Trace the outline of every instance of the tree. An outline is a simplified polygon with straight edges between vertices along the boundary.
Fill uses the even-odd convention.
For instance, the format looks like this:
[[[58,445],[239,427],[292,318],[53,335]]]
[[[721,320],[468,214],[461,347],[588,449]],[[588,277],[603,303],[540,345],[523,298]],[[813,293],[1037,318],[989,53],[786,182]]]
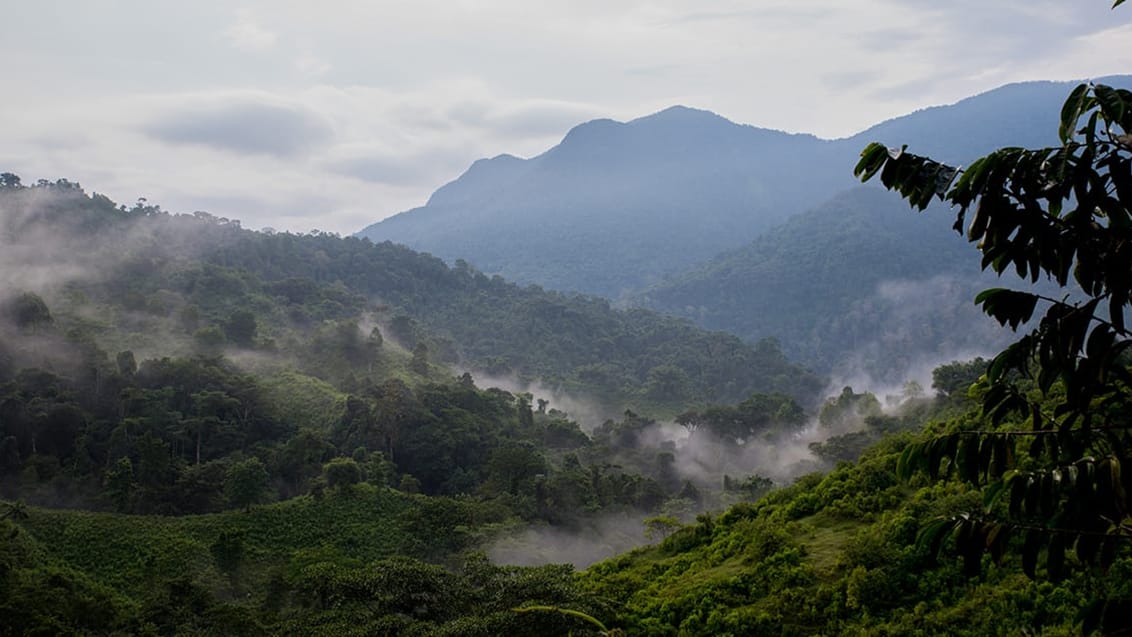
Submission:
[[[698,412],[693,410],[685,412],[676,416],[675,422],[686,429],[689,440],[704,423],[704,417]]]
[[[221,391],[206,391],[191,394],[191,398],[194,417],[185,419],[183,425],[186,432],[192,436],[195,441],[194,449],[195,464],[200,465],[202,456],[202,446],[205,438],[215,433],[232,420],[235,412],[240,409],[240,401]]]
[[[362,472],[358,462],[351,458],[340,457],[332,460],[322,467],[328,487],[334,488],[345,489],[362,481]]]
[[[682,527],[680,520],[676,517],[672,515],[664,515],[646,518],[643,522],[645,529],[644,533],[646,538],[650,540],[663,540],[674,532]]]
[[[422,342],[417,342],[412,351],[412,356],[410,364],[410,369],[418,375],[427,376],[429,370],[428,347]]]
[[[235,462],[229,467],[224,484],[225,493],[230,503],[235,506],[250,512],[251,506],[263,500],[266,493],[267,482],[269,477],[268,472],[258,457],[252,457],[246,460]]]
[[[985,359],[978,357],[970,361],[964,362],[956,361],[936,367],[932,372],[932,387],[939,397],[966,396],[970,387],[976,383],[983,372],[987,369],[988,363]]]
[[[691,392],[690,388],[691,380],[686,371],[674,365],[666,364],[653,367],[648,372],[645,390],[646,395],[651,399],[661,403],[683,404]]]
[[[114,504],[117,512],[128,512],[135,485],[132,462],[126,457],[121,457],[107,471],[105,475],[105,491]]]
[[[518,495],[529,491],[537,478],[547,472],[547,464],[541,453],[530,443],[510,443],[493,450],[487,464],[487,478],[485,487],[494,493],[507,493]]]
[[[215,353],[223,346],[226,340],[224,332],[219,328],[215,326],[208,326],[196,330],[193,336],[195,342],[202,351],[210,353]]]
[[[42,328],[53,323],[53,318],[46,304],[40,296],[30,292],[23,292],[6,302],[3,308],[4,312],[17,327],[27,332],[36,333]]]
[[[398,489],[403,492],[409,494],[415,494],[420,493],[421,488],[421,484],[419,480],[410,474],[404,474],[401,478]]]
[[[117,353],[116,357],[116,362],[119,373],[124,376],[133,376],[137,370],[137,365],[135,357],[132,351],[128,350]]]
[[[854,172],[865,181],[879,175],[881,182],[923,211],[935,196],[957,208],[954,228],[979,245],[983,266],[1003,275],[1009,268],[1032,283],[1045,276],[1065,288],[1074,282],[1079,289],[1058,299],[1026,290],[988,289],[976,297],[984,312],[1023,335],[991,360],[977,386],[983,413],[991,422],[989,429],[960,431],[907,447],[900,459],[900,471],[906,475],[918,469],[937,477],[942,464],[972,483],[986,485],[987,513],[970,513],[944,519],[924,529],[921,538],[936,547],[951,534],[971,574],[978,571],[984,551],[1000,559],[1013,538],[1021,538],[1023,569],[1032,577],[1044,548],[1048,576],[1059,578],[1071,548],[1083,563],[1107,566],[1116,558],[1118,542],[1132,538],[1128,493],[1132,493],[1132,471],[1127,471],[1132,440],[1132,377],[1127,366],[1132,337],[1125,323],[1132,292],[1132,91],[1082,83],[1072,91],[1062,109],[1058,146],[1040,149],[1002,148],[961,169],[875,143],[865,148]],[[1027,441],[1029,462],[1015,455],[1018,443]],[[1029,425],[1024,429],[1000,427],[1009,419]]]
[[[254,344],[254,340],[257,330],[257,322],[254,314],[245,310],[237,310],[230,315],[224,326],[224,333],[228,340],[240,346],[249,347]]]

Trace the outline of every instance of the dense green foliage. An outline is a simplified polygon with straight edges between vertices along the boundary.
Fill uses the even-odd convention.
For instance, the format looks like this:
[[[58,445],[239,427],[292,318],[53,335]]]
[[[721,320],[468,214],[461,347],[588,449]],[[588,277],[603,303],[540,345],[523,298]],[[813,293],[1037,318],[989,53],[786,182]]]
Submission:
[[[718,517],[701,517],[696,524],[674,532],[658,544],[597,565],[584,573],[587,587],[613,602],[618,614],[606,620],[634,635],[810,635],[816,634],[955,635],[1080,634],[1080,615],[1096,598],[1127,592],[1132,560],[1125,554],[1105,574],[1070,560],[1069,575],[1059,583],[1027,579],[1017,558],[1005,560],[1001,566],[969,581],[958,558],[937,560],[916,538],[921,525],[978,504],[979,492],[956,480],[934,485],[922,480],[907,486],[896,478],[897,457],[909,438],[893,438],[870,451],[858,465],[843,465],[826,476],[811,475],[752,504],[737,505]]]
[[[432,634],[489,634],[536,630],[586,630],[571,614],[511,612],[519,604],[560,606],[608,615],[565,567],[523,569],[488,566],[467,553],[504,533],[534,525],[583,533],[607,514],[638,520],[746,499],[770,486],[767,479],[683,478],[675,466],[684,461],[662,424],[629,411],[588,434],[546,398],[478,387],[470,372],[455,378],[447,364],[482,365],[582,392],[598,390],[599,412],[643,404],[670,414],[694,405],[732,427],[699,434],[724,437],[737,453],[759,436],[798,428],[803,401],[812,401],[818,380],[785,359],[773,341],[747,348],[736,339],[643,311],[615,312],[604,301],[521,288],[393,246],[320,234],[300,236],[248,232],[229,220],[169,215],[143,202],[127,209],[64,181],[25,187],[7,177],[1,195],[6,286],[0,299],[0,497],[4,497],[0,579],[6,632],[107,632],[168,634],[203,631],[347,634],[410,630]],[[746,399],[734,407],[714,405],[722,396]]]
[[[452,571],[420,560],[440,560],[474,544],[469,529],[503,513],[472,502],[401,495],[387,489],[358,486],[321,498],[305,497],[244,512],[184,517],[126,516],[31,509],[18,526],[0,521],[0,626],[6,634],[59,634],[69,630],[129,634],[187,634],[198,631],[232,634],[381,634],[413,627],[417,634],[484,635],[575,627],[576,623],[553,617],[525,617],[509,609],[527,603],[555,603],[595,609],[594,602],[576,587],[570,566],[523,569],[495,567],[472,555]]]

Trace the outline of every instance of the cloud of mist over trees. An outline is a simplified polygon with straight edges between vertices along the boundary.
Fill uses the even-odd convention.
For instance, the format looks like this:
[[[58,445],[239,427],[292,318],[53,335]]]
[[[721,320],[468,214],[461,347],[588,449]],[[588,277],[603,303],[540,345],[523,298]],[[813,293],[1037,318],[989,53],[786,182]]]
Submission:
[[[150,276],[151,288],[133,290],[130,273],[178,272],[219,298],[226,282],[236,285],[231,297],[208,311],[214,327],[221,324],[231,307],[239,308],[256,298],[232,268],[222,266],[225,252],[207,252],[223,241],[237,242],[238,223],[205,215],[174,217],[142,202],[130,210],[110,206],[111,221],[89,211],[100,200],[88,198],[76,185],[61,183],[7,193],[1,215],[0,292],[8,294],[28,289],[43,295],[54,312],[53,294],[59,296],[61,311],[98,312],[92,319],[112,321],[130,336],[100,344],[112,361],[116,352],[129,348],[138,360],[193,351],[193,331],[183,329],[176,335],[162,333],[189,301],[188,285],[181,296],[171,282]],[[537,526],[490,549],[499,560],[559,561],[563,558],[581,566],[644,542],[644,519],[669,514],[688,524],[701,511],[720,511],[732,503],[758,497],[759,479],[782,487],[801,475],[830,466],[829,458],[815,456],[813,446],[864,428],[863,419],[841,418],[823,424],[815,412],[806,419],[771,419],[748,434],[724,434],[701,426],[693,432],[675,422],[656,422],[629,412],[619,413],[548,383],[471,372],[479,387],[494,386],[518,394],[530,393],[530,405],[568,413],[589,434],[597,451],[588,457],[578,448],[585,467],[654,480],[664,491],[647,506],[635,502],[613,514],[581,518],[551,533]],[[388,314],[358,310],[347,319],[329,321],[308,317],[304,325],[317,332],[307,345],[311,353],[324,354],[345,328],[354,342],[363,342],[375,327],[384,338],[398,340]],[[897,306],[912,305],[906,320],[915,320],[930,308],[935,288],[900,282],[881,287],[876,296]],[[240,367],[261,370],[279,355],[261,334],[253,347],[219,348]],[[851,385],[856,392],[873,391],[880,398],[899,391],[906,377],[895,384],[873,383],[868,377],[844,375],[831,388],[829,394],[839,399],[842,385]],[[286,296],[284,280],[255,289],[255,294]],[[928,362],[919,362],[920,385],[928,388]],[[91,293],[92,302],[61,302],[80,293]],[[116,294],[136,294],[137,300],[114,298],[114,304],[99,305]],[[293,317],[282,310],[272,320],[281,325]],[[218,263],[191,262],[202,254]],[[329,355],[323,362],[327,370],[336,362]],[[149,306],[154,300],[163,307],[156,314]],[[775,394],[775,400],[793,401],[784,394]],[[941,280],[937,286],[945,291],[951,283]],[[278,353],[291,347],[281,339]],[[433,366],[448,362],[433,358]],[[182,345],[184,352],[167,351]]]
[[[772,427],[743,441],[719,434],[703,426],[691,429],[671,421],[650,421],[634,433],[632,447],[616,450],[613,466],[632,472],[667,453],[672,455],[670,483],[685,485],[677,496],[668,500],[659,512],[625,511],[588,520],[572,527],[534,526],[495,540],[485,550],[496,563],[534,565],[564,561],[581,568],[657,539],[645,536],[646,521],[659,515],[675,517],[681,524],[689,524],[700,514],[720,511],[737,502],[756,499],[772,488],[787,486],[801,476],[830,469],[837,460],[852,459],[882,432],[900,426],[902,412],[924,402],[932,378],[927,367],[923,381],[899,386],[879,384],[871,385],[861,376],[861,389],[832,385],[821,408],[794,426]],[[608,422],[593,434],[599,445]],[[681,497],[690,485],[698,500]]]
[[[8,183],[0,203],[0,303],[28,292],[43,300],[51,313],[67,313],[68,333],[56,335],[71,340],[94,340],[111,354],[128,348],[137,360],[192,353],[200,348],[183,324],[182,312],[189,309],[196,318],[199,310],[171,279],[159,290],[144,289],[134,284],[160,270],[176,270],[180,265],[208,269],[201,261],[208,251],[216,247],[217,236],[209,237],[206,228],[239,228],[239,222],[197,212],[192,215],[171,215],[141,198],[129,209],[97,193],[88,195],[79,184],[62,179],[21,185]],[[264,366],[272,354],[225,346],[215,349],[232,355],[232,360],[245,367]],[[73,346],[44,347],[36,349],[41,355],[56,358],[73,356]],[[130,337],[111,336],[119,330],[104,329],[112,324]],[[207,325],[203,316],[199,316],[200,325]]]
[[[984,356],[1005,337],[1000,328],[977,310],[972,297],[991,277],[983,275],[971,282],[952,275],[940,275],[927,280],[889,280],[878,284],[873,295],[858,302],[854,309],[870,305],[888,318],[880,325],[872,324],[869,339],[858,342],[851,354],[837,365],[822,394],[824,399],[799,427],[771,429],[746,440],[727,439],[704,427],[691,431],[673,421],[654,422],[636,433],[636,450],[621,450],[616,461],[627,470],[638,470],[645,456],[666,452],[673,454],[677,482],[691,482],[705,497],[701,503],[684,502],[669,511],[688,524],[699,513],[723,510],[731,504],[753,496],[742,492],[723,493],[723,483],[766,479],[776,487],[787,486],[801,476],[829,469],[846,454],[861,450],[880,433],[874,427],[899,427],[900,414],[932,396],[932,371],[943,364]],[[529,565],[565,560],[581,568],[648,542],[644,534],[645,521],[655,514],[624,512],[586,522],[581,528],[532,527],[493,543],[487,550],[496,562]],[[611,416],[582,401],[553,400],[551,404],[583,423],[595,423]],[[482,382],[515,391],[555,397],[554,390],[535,383],[522,383],[515,379],[483,377]],[[934,351],[912,346],[927,331],[943,335]],[[592,424],[583,428],[595,436]]]
[[[0,303],[11,303],[22,295],[29,294],[42,300],[50,313],[56,313],[62,300],[79,301],[85,297],[83,290],[120,275],[132,260],[156,246],[155,238],[147,231],[129,223],[118,224],[109,232],[103,232],[93,220],[84,216],[83,206],[92,202],[100,205],[110,201],[96,194],[89,199],[77,183],[61,180],[54,182],[41,181],[33,188],[11,189],[0,201]],[[74,347],[38,329],[31,333],[9,334],[6,338],[32,339],[38,343],[27,351],[34,351],[42,360],[19,362],[33,366],[48,361],[65,369],[74,363]],[[68,304],[78,321],[97,325],[100,319],[95,309],[81,302]],[[148,322],[143,313],[119,308],[115,319],[124,325],[142,325]],[[165,340],[156,334],[146,342],[159,343]],[[136,355],[151,355],[138,346]],[[66,335],[72,341],[75,335]]]
[[[568,563],[582,569],[594,563],[640,546],[647,542],[644,532],[643,516],[626,513],[604,517],[588,522],[584,529],[574,530],[545,526],[529,528],[495,541],[485,552],[494,563],[526,566],[534,566],[553,563]]]
[[[918,280],[894,279],[878,283],[873,294],[856,301],[846,312],[844,320],[850,340],[848,353],[832,366],[831,377],[834,390],[846,385],[867,389],[880,396],[899,390],[908,380],[915,380],[925,387],[929,386],[931,368],[955,360],[967,360],[1001,348],[1009,339],[1009,334],[977,308],[973,300],[979,290],[993,286],[998,279],[986,273],[971,273],[970,278],[949,274]]]
[[[598,403],[551,386],[539,380],[526,381],[513,376],[492,375],[482,371],[468,370],[457,365],[453,371],[458,375],[466,372],[471,374],[477,387],[484,388],[497,388],[515,394],[531,394],[531,404],[537,407],[540,400],[546,400],[546,411],[555,410],[566,413],[571,420],[575,421],[583,431],[590,433],[602,422],[620,415],[613,410]]]
[[[0,199],[0,296],[24,289],[55,291],[70,281],[94,278],[120,261],[122,252],[98,250],[91,245],[91,236],[68,232],[64,227],[41,223],[42,215],[48,208],[56,207],[58,202],[56,195],[36,189],[26,191],[18,203],[11,198]]]

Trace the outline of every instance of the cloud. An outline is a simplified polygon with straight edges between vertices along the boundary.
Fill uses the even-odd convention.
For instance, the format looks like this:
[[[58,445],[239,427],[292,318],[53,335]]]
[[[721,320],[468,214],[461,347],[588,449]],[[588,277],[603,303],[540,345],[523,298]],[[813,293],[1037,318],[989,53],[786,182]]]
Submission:
[[[869,92],[870,96],[882,101],[890,101],[906,99],[913,99],[915,96],[931,90],[941,81],[937,78],[921,78],[913,80],[889,85],[884,85]]]
[[[878,72],[871,70],[852,70],[827,73],[821,76],[822,83],[828,88],[832,90],[837,90],[846,89],[869,83],[875,81],[879,76]]]
[[[378,184],[424,186],[435,185],[438,169],[453,171],[463,168],[467,157],[466,153],[459,150],[438,148],[421,152],[399,153],[374,150],[371,154],[355,156],[330,161],[325,164],[328,169],[338,174]]]
[[[576,125],[603,115],[602,110],[592,105],[554,100],[532,100],[518,103],[502,109],[491,122],[497,131],[515,137],[560,136]]]
[[[250,11],[245,9],[237,12],[236,22],[224,31],[224,35],[232,45],[239,49],[254,51],[264,51],[273,48],[278,40],[278,35],[265,29],[259,25]]]
[[[641,77],[646,78],[666,76],[680,68],[679,64],[670,63],[668,64],[663,64],[645,65],[632,67],[624,69],[624,75],[632,77]]]
[[[180,107],[162,115],[145,127],[145,132],[155,138],[169,143],[198,145],[245,154],[264,154],[282,157],[293,157],[330,142],[334,136],[334,129],[325,118],[301,106],[262,99],[238,97],[215,101],[207,101],[196,106]]]
[[[299,73],[306,76],[322,76],[329,72],[333,67],[329,62],[319,57],[309,53],[305,53],[296,58],[294,65],[295,70]]]
[[[602,115],[602,111],[597,107],[587,104],[567,101],[534,99],[511,102],[488,98],[476,100],[466,100],[452,106],[446,113],[453,122],[466,126],[474,126],[500,136],[521,138],[526,137],[559,137],[575,125]]]

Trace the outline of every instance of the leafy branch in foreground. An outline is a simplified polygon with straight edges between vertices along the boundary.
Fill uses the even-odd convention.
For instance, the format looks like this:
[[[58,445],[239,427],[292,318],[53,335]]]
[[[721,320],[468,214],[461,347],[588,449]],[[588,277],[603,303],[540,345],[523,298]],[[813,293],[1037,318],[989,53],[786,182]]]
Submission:
[[[1123,541],[1132,538],[1128,493],[1132,490],[1132,471],[1126,471],[1132,439],[1132,376],[1127,365],[1132,338],[1126,323],[1132,290],[1132,91],[1084,83],[1072,91],[1061,110],[1060,146],[1038,149],[1002,148],[961,169],[874,142],[864,149],[854,173],[865,182],[877,176],[886,188],[899,192],[913,207],[923,211],[935,197],[957,208],[954,228],[979,246],[983,266],[1001,275],[1011,269],[1032,283],[1043,277],[1075,290],[1061,299],[1005,288],[988,289],[976,297],[984,312],[1015,331],[1026,330],[1018,340],[994,357],[976,387],[984,413],[997,429],[1006,421],[1030,425],[1023,433],[1033,437],[1025,457],[1014,452],[1024,430],[960,431],[909,446],[900,459],[899,471],[906,477],[919,470],[937,479],[941,468],[985,489],[985,511],[943,519],[923,529],[919,540],[934,552],[948,536],[954,539],[969,573],[978,573],[984,552],[999,562],[1019,536],[1024,571],[1033,578],[1040,553],[1044,551],[1047,576],[1060,578],[1070,549],[1083,564],[1111,565]],[[1040,301],[1046,308],[1034,325]]]

